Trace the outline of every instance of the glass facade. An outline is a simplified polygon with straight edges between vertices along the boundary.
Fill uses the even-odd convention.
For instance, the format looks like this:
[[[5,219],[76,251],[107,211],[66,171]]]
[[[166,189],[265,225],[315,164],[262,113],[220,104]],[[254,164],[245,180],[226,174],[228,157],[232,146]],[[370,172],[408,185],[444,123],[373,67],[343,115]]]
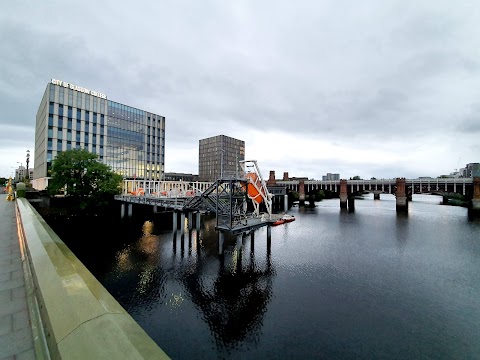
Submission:
[[[151,113],[108,100],[107,105],[108,110],[107,115],[107,131],[105,153],[105,162],[127,179],[163,180],[164,161],[165,118]],[[152,136],[149,131],[152,127],[159,130],[158,136]],[[103,125],[100,125],[100,135],[103,135]],[[101,117],[101,124],[104,122],[103,117]]]
[[[46,90],[37,115],[34,173],[34,179],[48,177],[52,162],[59,152],[74,148],[87,150],[98,155],[100,161],[110,166],[112,170],[120,174],[127,179],[163,180],[164,167],[165,117],[154,114],[53,83],[49,83]]]

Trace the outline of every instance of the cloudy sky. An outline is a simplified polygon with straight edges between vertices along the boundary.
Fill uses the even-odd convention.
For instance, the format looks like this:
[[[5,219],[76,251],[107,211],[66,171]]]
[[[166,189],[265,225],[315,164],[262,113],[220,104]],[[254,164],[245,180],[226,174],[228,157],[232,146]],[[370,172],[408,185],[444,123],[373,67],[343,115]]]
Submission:
[[[288,1],[271,0],[135,1],[2,1],[0,24],[0,176],[8,176],[25,160],[28,149],[34,158],[35,116],[45,88],[52,77],[106,94],[109,99],[166,116],[166,172],[198,173],[198,139],[222,134],[246,141],[246,159],[256,159],[264,176],[273,169],[279,179],[285,170],[292,176],[320,179],[326,172],[339,173],[343,179],[359,174],[362,178],[437,176],[480,160],[480,5],[479,1],[344,1],[340,0]]]

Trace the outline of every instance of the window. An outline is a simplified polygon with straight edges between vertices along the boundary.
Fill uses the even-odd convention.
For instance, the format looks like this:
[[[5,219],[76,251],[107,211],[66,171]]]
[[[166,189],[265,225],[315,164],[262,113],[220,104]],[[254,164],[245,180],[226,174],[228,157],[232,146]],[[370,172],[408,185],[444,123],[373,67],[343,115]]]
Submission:
[[[69,141],[70,143],[72,139],[72,130],[68,129],[67,130],[67,142],[68,140],[67,145]]]
[[[62,140],[57,140],[57,151],[61,152],[62,150]]]
[[[58,108],[58,114],[59,116],[63,116],[63,106],[64,105],[60,104],[58,106],[59,110]]]
[[[52,102],[56,101],[55,100],[55,85],[51,84],[50,85],[50,96],[49,100]]]
[[[77,109],[77,119],[80,120],[81,118],[81,109]]]
[[[84,135],[84,142],[87,147],[88,145],[88,143],[89,135],[90,134],[86,133]]]
[[[58,127],[61,128],[63,127],[63,117],[59,116],[58,119]]]
[[[68,106],[68,117],[71,118],[72,118],[72,114],[73,108],[70,106]]]
[[[54,102],[50,102],[49,105],[49,113],[52,114],[54,113]]]
[[[89,117],[90,113],[91,112],[87,111],[85,113],[85,121],[89,122],[87,121],[89,121]]]
[[[79,131],[81,130],[81,121],[78,119],[77,118],[76,125],[76,130]]]
[[[58,128],[57,133],[57,139],[59,139],[59,140],[63,139],[63,130],[62,128]]]
[[[75,107],[80,108],[82,107],[82,100],[83,94],[79,92],[77,92],[77,106]]]
[[[72,127],[72,120],[70,117],[67,122],[67,129],[70,129],[71,131]]]
[[[67,150],[71,150],[72,146],[71,145],[71,141],[67,141],[66,151]]]
[[[100,119],[100,124],[103,125],[104,125],[104,116],[105,115],[101,114]]]
[[[49,126],[53,126],[53,114],[49,114],[49,118],[48,123]]]

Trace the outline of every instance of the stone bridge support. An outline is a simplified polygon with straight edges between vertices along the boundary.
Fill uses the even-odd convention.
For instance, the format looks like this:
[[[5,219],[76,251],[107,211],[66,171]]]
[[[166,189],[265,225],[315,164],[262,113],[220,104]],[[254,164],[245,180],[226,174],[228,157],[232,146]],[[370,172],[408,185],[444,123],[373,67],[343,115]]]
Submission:
[[[340,208],[342,209],[346,209],[347,207],[348,196],[347,185],[347,180],[345,179],[341,179],[340,182],[340,196],[339,194],[340,200]]]
[[[397,212],[408,212],[408,202],[406,184],[405,178],[397,178],[396,181],[396,208]]]
[[[380,195],[381,191],[373,191],[374,196],[374,200],[380,200]]]
[[[480,216],[480,177],[474,177],[473,180],[473,193],[470,210],[470,215],[475,215],[475,217]]]
[[[299,183],[299,206],[304,206],[305,204],[305,187],[304,180],[300,180]]]

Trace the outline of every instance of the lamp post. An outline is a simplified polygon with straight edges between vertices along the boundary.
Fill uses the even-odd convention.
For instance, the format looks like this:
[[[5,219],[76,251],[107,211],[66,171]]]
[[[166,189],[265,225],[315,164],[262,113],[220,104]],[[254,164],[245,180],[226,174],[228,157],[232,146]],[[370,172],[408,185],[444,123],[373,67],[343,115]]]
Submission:
[[[27,150],[26,159],[26,167],[27,175],[29,176],[28,172],[29,168],[29,162],[30,154],[30,150]]]

